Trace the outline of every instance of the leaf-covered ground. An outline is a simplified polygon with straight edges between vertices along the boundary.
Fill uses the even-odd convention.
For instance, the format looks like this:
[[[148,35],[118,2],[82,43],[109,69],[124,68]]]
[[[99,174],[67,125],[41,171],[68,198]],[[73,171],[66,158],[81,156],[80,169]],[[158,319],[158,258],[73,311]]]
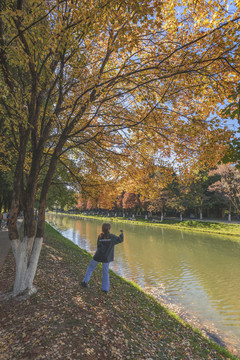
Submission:
[[[36,294],[24,301],[9,300],[0,301],[0,360],[15,359],[106,359],[110,360],[119,359],[191,359],[195,360],[212,359],[235,359],[228,352],[209,342],[199,334],[177,320],[164,309],[160,304],[132,285],[111,272],[111,290],[108,295],[101,292],[101,267],[94,273],[90,283],[91,288],[82,288],[80,284],[89,261],[90,256],[47,225],[47,233],[40,259],[35,284],[39,290]],[[14,275],[14,260],[10,252],[1,273],[0,282],[0,293],[10,291],[13,283]]]

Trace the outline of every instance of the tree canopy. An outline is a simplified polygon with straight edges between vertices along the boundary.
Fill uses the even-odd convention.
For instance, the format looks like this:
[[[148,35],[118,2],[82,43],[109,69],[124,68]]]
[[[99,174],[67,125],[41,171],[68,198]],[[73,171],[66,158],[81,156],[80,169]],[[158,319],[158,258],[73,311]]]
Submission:
[[[134,172],[130,165],[137,161],[140,169],[146,164],[159,165],[169,162],[185,168],[215,163],[223,156],[231,134],[227,129],[219,126],[220,118],[212,114],[220,114],[220,106],[236,87],[239,74],[239,2],[235,3],[233,10],[229,10],[226,1],[165,0],[161,1],[109,0],[96,1],[44,0],[10,0],[1,3],[0,28],[0,44],[1,48],[0,65],[1,100],[0,99],[2,149],[9,152],[10,165],[14,169],[13,194],[10,214],[9,233],[11,241],[20,239],[15,225],[21,202],[24,208],[24,235],[29,238],[35,237],[34,207],[40,176],[42,180],[39,199],[39,213],[36,238],[41,239],[43,235],[47,195],[59,160],[75,177],[80,174],[80,182],[100,174],[103,178],[121,174],[123,168]]]

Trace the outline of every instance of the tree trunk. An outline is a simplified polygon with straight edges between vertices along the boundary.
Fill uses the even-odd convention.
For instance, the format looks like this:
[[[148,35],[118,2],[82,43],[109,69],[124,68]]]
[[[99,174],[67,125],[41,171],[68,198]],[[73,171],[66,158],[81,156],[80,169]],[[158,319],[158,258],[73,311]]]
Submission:
[[[231,204],[230,202],[229,209],[228,218],[228,222],[231,222]]]
[[[20,136],[20,145],[21,151],[19,152],[16,166],[15,170],[14,179],[12,199],[11,203],[10,212],[10,217],[8,226],[9,234],[9,239],[11,240],[18,239],[17,220],[17,218],[19,210],[19,206],[23,195],[21,192],[21,187],[23,180],[23,172],[26,152],[28,139],[29,137],[29,130],[26,131],[20,127],[19,131],[20,131],[21,135]]]
[[[164,210],[162,208],[161,213],[161,221],[165,220],[164,219]]]
[[[200,208],[200,220],[204,219],[203,218],[202,212],[202,208]]]
[[[19,239],[11,240],[11,244],[16,263],[16,273],[13,291],[13,295],[14,297],[19,295],[27,289],[29,295],[37,291],[33,286],[33,281],[36,273],[38,261],[42,246],[43,238],[30,238],[25,236],[21,242]]]
[[[37,229],[36,238],[34,234],[35,230],[34,207],[34,201],[36,189],[36,183],[33,182],[30,195],[26,193],[26,202],[24,218],[25,218],[26,224],[24,224],[24,237],[22,241],[19,239],[12,240],[12,247],[16,263],[16,274],[13,293],[13,296],[16,296],[27,290],[29,294],[36,292],[36,290],[33,285],[33,281],[36,273],[39,258],[42,246],[44,232],[46,200],[47,194],[56,166],[58,157],[57,156],[51,160],[52,167],[49,170],[45,178],[41,194],[39,207]]]
[[[13,292],[13,296],[15,297],[27,290],[28,294],[30,294],[36,291],[33,286],[33,282],[36,272],[40,253],[42,245],[43,237],[35,237],[34,203],[41,158],[39,155],[38,163],[32,165],[36,173],[30,185],[28,184],[23,200],[23,191],[21,178],[16,177],[10,215],[9,232],[9,236],[11,240],[11,244],[16,264],[16,271]],[[24,236],[21,240],[17,227],[17,217],[19,210],[19,205],[22,198],[24,205]]]
[[[183,219],[182,212],[180,212],[180,221],[184,220]]]
[[[38,262],[43,240],[43,236],[39,237],[35,237],[35,229],[34,206],[34,201],[36,193],[37,184],[40,165],[41,157],[39,156],[32,165],[33,172],[35,172],[34,176],[30,176],[33,180],[28,179],[27,187],[25,192],[24,203],[24,236],[21,240],[19,235],[11,240],[11,244],[16,264],[16,272],[13,293],[14,297],[19,295],[23,292],[27,290],[28,294],[33,294],[36,290],[33,286],[33,282],[36,272]]]
[[[16,169],[15,184],[14,188],[16,193],[13,194],[13,199],[11,209],[10,227],[9,236],[11,240],[11,244],[16,263],[16,273],[13,292],[13,296],[17,296],[27,289],[28,295],[37,292],[33,285],[33,281],[36,273],[39,258],[42,246],[45,222],[45,217],[46,199],[50,184],[55,171],[59,155],[66,140],[63,139],[55,149],[55,153],[51,159],[50,166],[44,181],[40,198],[38,220],[36,236],[35,235],[34,202],[42,154],[40,150],[43,145],[43,141],[39,149],[40,153],[33,160],[31,171],[27,186],[25,193],[24,206],[24,217],[25,221],[24,226],[24,236],[21,241],[17,229],[17,215],[18,213],[21,194],[21,176],[17,177],[17,167]],[[23,168],[24,160],[24,156],[19,156],[19,166]]]

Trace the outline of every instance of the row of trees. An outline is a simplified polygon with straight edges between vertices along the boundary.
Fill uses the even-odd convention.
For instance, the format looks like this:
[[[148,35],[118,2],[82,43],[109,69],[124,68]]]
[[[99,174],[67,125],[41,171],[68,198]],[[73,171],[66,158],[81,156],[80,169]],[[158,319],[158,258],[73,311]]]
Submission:
[[[216,169],[206,172],[201,171],[194,174],[191,179],[185,179],[185,181],[175,174],[168,181],[167,185],[163,185],[167,182],[158,174],[152,178],[157,184],[155,193],[150,189],[151,198],[143,196],[139,186],[139,193],[133,192],[123,191],[119,195],[117,189],[121,188],[121,184],[115,184],[114,188],[109,192],[100,191],[95,194],[95,198],[81,195],[78,200],[77,208],[81,211],[93,211],[98,213],[111,211],[112,213],[125,216],[137,215],[141,215],[149,213],[160,215],[162,220],[166,213],[170,216],[175,216],[179,214],[181,220],[183,215],[188,216],[191,214],[203,218],[203,212],[208,216],[220,217],[228,213],[228,220],[231,221],[231,212],[238,214],[240,211],[240,170],[229,164],[221,165],[217,165]],[[110,196],[110,200],[108,203],[103,199]],[[107,205],[109,207],[102,207]]]
[[[223,156],[232,134],[224,126],[220,126],[221,118],[216,116],[221,106],[234,92],[238,85],[239,67],[239,1],[229,11],[227,1],[159,0],[87,0],[10,0],[0,2],[0,111],[1,157],[0,170],[5,173],[13,171],[13,189],[10,211],[9,234],[16,263],[16,276],[13,292],[15,296],[27,289],[33,291],[33,283],[44,234],[45,212],[49,190],[52,183],[57,183],[56,171],[61,168],[60,180],[64,181],[64,171],[71,175],[76,185],[86,189],[92,184],[96,188],[105,185],[104,179],[124,178],[126,172],[135,179],[149,183],[148,175],[144,173],[147,167],[155,168],[174,161],[175,168],[204,167],[215,164]],[[20,238],[16,225],[19,209],[24,209],[24,237]],[[34,212],[38,198],[38,220],[36,233]]]

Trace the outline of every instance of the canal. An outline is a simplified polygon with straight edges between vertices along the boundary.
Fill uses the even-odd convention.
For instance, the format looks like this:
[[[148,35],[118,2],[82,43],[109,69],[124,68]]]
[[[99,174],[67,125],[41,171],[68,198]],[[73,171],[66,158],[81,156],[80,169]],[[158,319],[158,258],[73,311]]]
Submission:
[[[156,298],[164,305],[176,313],[187,322],[199,329],[213,340],[226,347],[237,355],[240,355],[240,287],[239,283],[240,267],[240,242],[234,242],[229,238],[208,234],[142,226],[137,226],[130,222],[127,224],[111,223],[111,233],[119,234],[120,229],[124,229],[125,241],[115,247],[115,260],[110,267],[113,271],[127,279],[133,281]],[[97,235],[101,232],[101,221],[87,218],[76,219],[72,217],[52,214],[47,214],[46,220],[57,229],[66,237],[82,248],[94,255],[96,248]]]

